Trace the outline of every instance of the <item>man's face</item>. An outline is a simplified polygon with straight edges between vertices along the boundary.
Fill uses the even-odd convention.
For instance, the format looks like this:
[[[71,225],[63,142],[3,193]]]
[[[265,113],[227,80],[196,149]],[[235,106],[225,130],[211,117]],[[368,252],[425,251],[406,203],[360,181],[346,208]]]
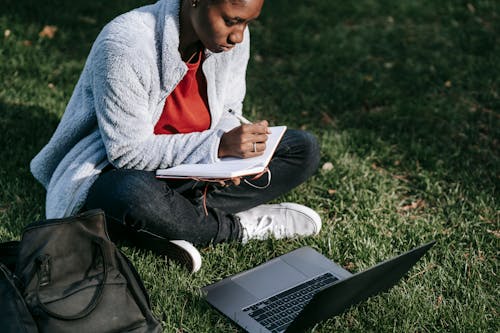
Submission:
[[[238,43],[242,43],[244,31],[248,23],[258,17],[262,8],[264,0],[200,0],[198,7],[191,12],[191,21],[194,29],[198,37],[206,48],[213,52],[219,52],[228,51]]]

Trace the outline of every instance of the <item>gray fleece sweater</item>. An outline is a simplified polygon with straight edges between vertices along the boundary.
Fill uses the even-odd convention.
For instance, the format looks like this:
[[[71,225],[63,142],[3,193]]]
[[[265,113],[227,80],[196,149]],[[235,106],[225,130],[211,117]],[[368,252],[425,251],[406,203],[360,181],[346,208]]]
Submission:
[[[110,163],[119,168],[150,170],[169,167],[185,163],[210,163],[218,160],[217,153],[221,136],[226,131],[238,125],[237,120],[226,111],[230,108],[241,114],[245,90],[245,74],[249,56],[249,32],[245,31],[244,42],[227,52],[215,54],[208,51],[202,68],[206,78],[209,108],[211,116],[211,128],[205,131],[185,134],[155,135],[153,131],[156,123],[161,115],[165,100],[188,71],[178,51],[179,41],[179,0],[161,0],[155,4],[136,9],[118,17],[104,27],[93,45],[80,78],[58,126],[49,142],[31,162],[31,171],[47,190],[46,205],[46,218],[57,218],[73,215],[82,207],[89,189],[104,167]]]

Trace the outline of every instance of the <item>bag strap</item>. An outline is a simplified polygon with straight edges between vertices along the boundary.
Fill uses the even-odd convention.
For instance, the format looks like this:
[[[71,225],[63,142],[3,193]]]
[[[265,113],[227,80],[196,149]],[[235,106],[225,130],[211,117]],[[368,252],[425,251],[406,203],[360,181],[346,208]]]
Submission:
[[[41,287],[49,283],[50,279],[50,256],[46,255],[43,255],[37,258],[38,264],[37,270],[38,272],[38,281],[35,294],[37,302],[40,308],[49,315],[55,318],[63,320],[73,320],[80,319],[86,316],[96,308],[102,298],[104,288],[108,275],[107,261],[104,255],[105,251],[103,242],[99,239],[92,240],[99,250],[102,257],[103,269],[103,278],[89,304],[81,311],[73,315],[63,315],[52,311],[40,300],[40,287]]]

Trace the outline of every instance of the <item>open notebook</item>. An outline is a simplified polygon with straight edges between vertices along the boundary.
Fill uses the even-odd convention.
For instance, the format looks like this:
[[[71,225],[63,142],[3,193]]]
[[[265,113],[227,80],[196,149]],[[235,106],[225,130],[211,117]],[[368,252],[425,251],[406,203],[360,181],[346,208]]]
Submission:
[[[185,164],[166,169],[160,169],[156,171],[156,177],[161,178],[199,178],[222,179],[258,174],[264,172],[272,157],[283,135],[286,130],[286,126],[275,126],[269,128],[271,132],[266,143],[266,149],[263,155],[246,159],[233,157],[227,157],[221,158],[219,162],[208,164]]]

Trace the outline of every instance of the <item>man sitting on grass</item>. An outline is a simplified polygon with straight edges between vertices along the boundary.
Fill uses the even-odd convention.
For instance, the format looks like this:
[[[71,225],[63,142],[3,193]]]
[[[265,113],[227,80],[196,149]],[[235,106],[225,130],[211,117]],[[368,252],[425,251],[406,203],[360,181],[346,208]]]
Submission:
[[[261,155],[265,149],[269,130],[267,120],[241,125],[229,110],[241,115],[245,89],[245,74],[249,57],[249,23],[259,16],[264,0],[161,0],[155,4],[137,9],[116,18],[103,29],[92,47],[84,69],[59,125],[51,140],[33,160],[31,166],[32,173],[47,189],[46,212],[48,218],[68,216],[85,209],[101,208],[105,211],[111,239],[125,240],[144,247],[152,246],[159,239],[165,239],[162,252],[185,263],[194,271],[200,268],[201,258],[195,246],[224,242],[314,235],[321,230],[321,218],[312,209],[294,203],[264,205],[302,183],[314,173],[319,163],[318,141],[308,132],[288,129],[269,164],[269,172],[258,179],[234,179],[226,184],[212,183],[208,185],[194,180],[161,180],[156,178],[154,170],[187,163],[212,163],[225,156],[248,158]]]

